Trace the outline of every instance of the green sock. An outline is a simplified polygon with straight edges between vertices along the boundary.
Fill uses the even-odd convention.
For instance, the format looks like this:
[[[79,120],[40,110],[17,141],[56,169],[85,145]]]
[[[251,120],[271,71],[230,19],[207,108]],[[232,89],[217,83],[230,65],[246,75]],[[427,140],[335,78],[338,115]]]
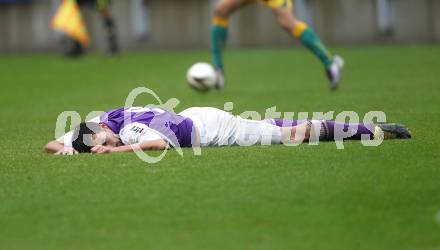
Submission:
[[[315,54],[324,65],[327,66],[331,64],[332,62],[332,56],[331,54],[324,45],[321,41],[317,34],[311,28],[307,28],[300,36],[299,38],[302,44],[311,50],[313,54]]]
[[[217,26],[219,25],[212,24],[211,29],[211,51],[213,58],[213,62],[214,66],[219,68],[223,68],[222,53],[222,48],[223,48],[225,44],[227,39],[228,29],[227,27]]]

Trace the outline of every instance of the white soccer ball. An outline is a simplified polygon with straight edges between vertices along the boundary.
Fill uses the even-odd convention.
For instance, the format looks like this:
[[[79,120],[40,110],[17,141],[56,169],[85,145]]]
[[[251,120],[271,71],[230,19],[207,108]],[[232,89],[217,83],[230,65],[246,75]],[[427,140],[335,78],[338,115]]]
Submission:
[[[190,86],[196,89],[196,90],[205,91],[215,88],[215,87],[217,80],[217,75],[215,70],[213,66],[208,63],[200,62],[199,62],[190,67],[187,73],[187,80]]]

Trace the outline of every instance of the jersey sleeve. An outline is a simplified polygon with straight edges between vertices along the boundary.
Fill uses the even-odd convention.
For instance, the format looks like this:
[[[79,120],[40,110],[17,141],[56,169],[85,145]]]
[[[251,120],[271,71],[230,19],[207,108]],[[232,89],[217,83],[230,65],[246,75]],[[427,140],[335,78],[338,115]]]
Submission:
[[[120,134],[120,138],[123,144],[127,145],[146,142],[158,140],[163,140],[163,136],[162,136],[156,131],[150,128],[144,124],[135,122],[137,123],[133,123],[129,124],[122,129],[121,128]]]
[[[73,131],[71,131],[67,133],[61,138],[58,140],[62,140],[64,144],[65,147],[72,147],[73,135]]]

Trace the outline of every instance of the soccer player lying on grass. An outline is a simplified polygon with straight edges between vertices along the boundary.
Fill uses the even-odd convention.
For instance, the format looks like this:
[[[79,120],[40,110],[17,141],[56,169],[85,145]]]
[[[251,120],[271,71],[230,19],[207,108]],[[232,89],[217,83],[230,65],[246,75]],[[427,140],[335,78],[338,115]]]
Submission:
[[[223,88],[225,84],[224,75],[224,70],[222,58],[222,50],[226,42],[228,34],[229,18],[235,11],[249,4],[258,3],[262,4],[272,9],[280,26],[290,35],[297,39],[315,55],[323,64],[330,82],[331,89],[336,89],[341,79],[341,75],[344,62],[341,57],[332,55],[321,41],[318,35],[305,23],[297,19],[293,13],[293,5],[292,0],[219,0],[214,8],[211,26],[211,51],[213,59],[213,63],[216,69],[218,77],[217,88]]]
[[[45,147],[46,152],[62,155],[88,152],[95,153],[125,152],[133,151],[133,144],[142,150],[162,150],[170,147],[217,146],[293,143],[313,140],[339,140],[334,130],[337,125],[345,131],[349,128],[358,128],[354,134],[345,139],[361,140],[363,135],[369,139],[380,138],[384,139],[405,138],[410,138],[411,134],[403,125],[393,124],[365,124],[361,123],[351,124],[325,120],[306,120],[302,121],[275,119],[259,121],[244,119],[219,109],[207,107],[195,107],[187,109],[178,114],[173,113],[160,108],[152,107],[134,107],[113,109],[87,122],[82,123],[73,130],[57,140],[49,142]]]

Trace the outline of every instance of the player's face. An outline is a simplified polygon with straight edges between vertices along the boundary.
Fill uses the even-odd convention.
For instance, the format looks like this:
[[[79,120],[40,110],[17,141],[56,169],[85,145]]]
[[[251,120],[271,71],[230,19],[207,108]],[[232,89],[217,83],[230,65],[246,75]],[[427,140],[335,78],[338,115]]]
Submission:
[[[104,129],[98,133],[97,133],[92,136],[92,140],[96,143],[93,144],[98,145],[102,145],[110,147],[114,147],[121,146],[122,144],[119,137],[113,131],[106,127]]]

